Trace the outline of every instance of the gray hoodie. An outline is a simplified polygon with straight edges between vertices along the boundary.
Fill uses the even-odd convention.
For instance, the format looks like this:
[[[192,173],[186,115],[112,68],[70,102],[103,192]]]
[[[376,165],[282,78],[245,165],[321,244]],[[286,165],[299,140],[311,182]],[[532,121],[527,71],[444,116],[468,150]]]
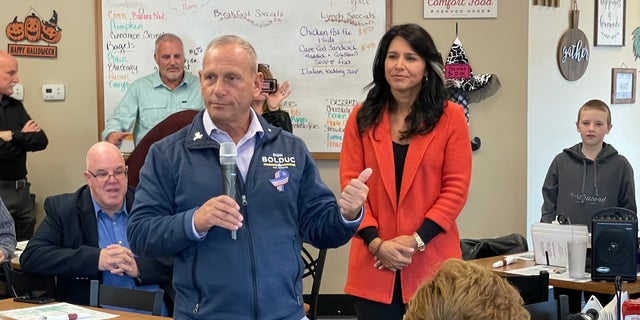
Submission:
[[[568,218],[571,224],[586,224],[591,232],[591,220],[593,213],[600,209],[608,207],[623,207],[636,212],[635,190],[633,169],[627,159],[618,153],[614,147],[603,142],[603,148],[594,161],[586,158],[582,152],[582,142],[564,150],[556,156],[550,166],[542,188],[543,200],[541,222],[551,222],[555,220],[557,215],[563,215]]]

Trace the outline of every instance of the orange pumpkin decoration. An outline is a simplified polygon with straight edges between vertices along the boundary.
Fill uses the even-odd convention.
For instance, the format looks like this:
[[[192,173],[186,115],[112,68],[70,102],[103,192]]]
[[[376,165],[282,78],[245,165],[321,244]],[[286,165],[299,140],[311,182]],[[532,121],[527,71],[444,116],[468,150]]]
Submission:
[[[50,24],[46,22],[42,24],[41,39],[48,43],[54,44],[60,41],[61,37],[62,30],[58,27],[55,25]]]
[[[32,42],[36,42],[40,39],[41,31],[41,21],[39,17],[34,13],[32,13],[31,16],[27,16],[24,21],[25,33],[25,37],[28,41]]]
[[[54,9],[53,12],[52,17],[47,21],[42,20],[41,33],[41,39],[46,42],[51,44],[59,42],[61,38],[61,34],[62,30],[57,24],[58,17],[57,13]]]
[[[5,33],[8,39],[12,41],[20,41],[24,39],[24,23],[22,22],[17,21],[17,16],[16,16],[13,21],[6,25]]]

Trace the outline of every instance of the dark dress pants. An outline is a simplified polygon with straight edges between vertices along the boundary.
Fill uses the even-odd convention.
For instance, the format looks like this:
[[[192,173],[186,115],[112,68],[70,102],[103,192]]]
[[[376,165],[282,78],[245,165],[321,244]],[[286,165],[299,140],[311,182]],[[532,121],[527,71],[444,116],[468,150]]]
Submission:
[[[12,187],[5,183],[0,188],[0,196],[12,217],[13,217],[15,224],[16,237],[17,241],[29,240],[33,236],[36,221],[35,212],[35,195],[30,194],[30,183],[26,183],[17,185]]]

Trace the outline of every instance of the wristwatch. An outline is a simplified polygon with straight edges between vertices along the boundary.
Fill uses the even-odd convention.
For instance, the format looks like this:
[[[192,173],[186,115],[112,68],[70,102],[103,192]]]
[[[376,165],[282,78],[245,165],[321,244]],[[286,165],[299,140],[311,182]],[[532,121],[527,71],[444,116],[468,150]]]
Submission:
[[[425,244],[424,242],[418,234],[419,233],[415,232],[414,231],[413,236],[417,244],[417,250],[420,251],[424,251],[425,249]]]

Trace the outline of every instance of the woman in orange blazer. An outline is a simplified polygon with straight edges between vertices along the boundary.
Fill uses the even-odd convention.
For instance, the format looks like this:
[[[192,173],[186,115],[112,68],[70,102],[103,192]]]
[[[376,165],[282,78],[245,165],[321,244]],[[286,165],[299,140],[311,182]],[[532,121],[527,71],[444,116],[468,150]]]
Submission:
[[[430,35],[420,25],[406,24],[392,27],[381,39],[374,63],[373,78],[366,100],[352,111],[346,125],[340,160],[341,183],[343,187],[367,167],[373,168],[373,174],[367,183],[370,189],[365,208],[365,214],[358,233],[352,241],[345,292],[355,297],[357,319],[402,319],[406,304],[421,282],[432,277],[442,262],[449,258],[462,258],[456,219],[466,202],[471,173],[471,146],[463,108],[447,100],[443,71],[443,61]]]

